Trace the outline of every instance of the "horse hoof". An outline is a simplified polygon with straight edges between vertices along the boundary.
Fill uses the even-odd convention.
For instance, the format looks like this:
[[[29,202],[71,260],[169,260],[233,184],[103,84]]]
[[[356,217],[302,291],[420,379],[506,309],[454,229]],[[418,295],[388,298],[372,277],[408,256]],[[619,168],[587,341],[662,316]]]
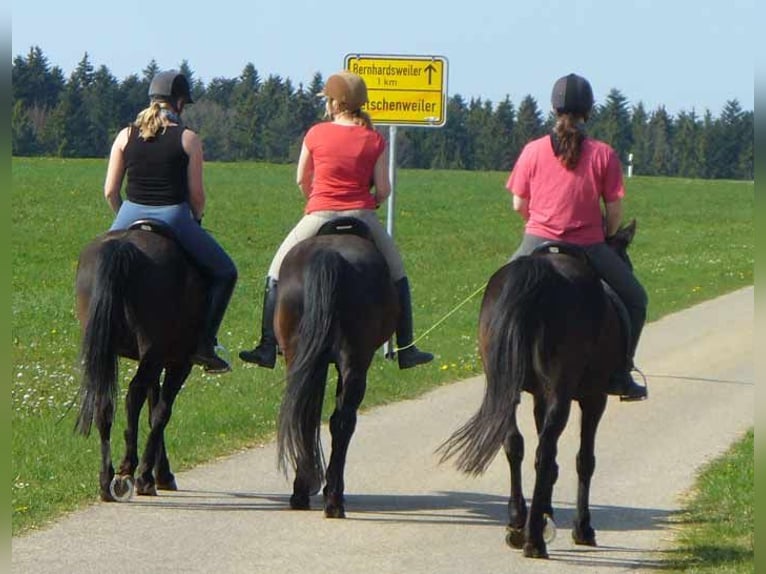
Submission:
[[[309,496],[301,494],[302,495],[293,494],[290,498],[290,508],[294,510],[310,510],[310,500]]]
[[[545,559],[549,558],[545,545],[538,547],[531,543],[528,542],[524,544],[523,551],[524,556],[530,558]]]
[[[573,542],[577,545],[596,547],[597,545],[596,541],[595,532],[592,528],[588,527],[584,532],[576,528],[572,530],[572,536]]]
[[[136,482],[136,490],[138,495],[145,496],[157,496],[157,489],[154,481],[147,480],[139,477]]]
[[[109,487],[109,493],[114,501],[119,502],[127,502],[132,498],[135,489],[135,485],[133,477],[128,475],[115,475],[111,481]]]
[[[177,491],[178,489],[177,484],[174,478],[169,479],[171,480],[159,481],[156,482],[156,486],[157,490],[170,491]]]
[[[324,513],[326,518],[345,518],[345,513],[344,498],[342,494],[329,494],[327,487],[323,490],[324,500]]]
[[[103,502],[116,502],[116,499],[111,495],[109,487],[105,490],[100,491],[100,500]]]
[[[342,519],[346,518],[345,511],[343,506],[326,506],[324,512],[326,518],[337,519]]]
[[[506,535],[505,540],[506,544],[512,548],[517,549],[521,549],[524,544],[524,536],[523,529],[514,528],[509,526],[506,529]]]

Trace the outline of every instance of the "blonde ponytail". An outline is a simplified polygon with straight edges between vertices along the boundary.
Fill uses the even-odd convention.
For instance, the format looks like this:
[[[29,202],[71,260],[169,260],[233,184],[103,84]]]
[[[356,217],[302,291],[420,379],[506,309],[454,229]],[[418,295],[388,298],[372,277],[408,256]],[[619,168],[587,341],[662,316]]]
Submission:
[[[142,139],[147,140],[157,136],[160,131],[165,129],[167,123],[161,111],[168,106],[165,102],[157,101],[152,101],[148,107],[139,112],[133,124],[139,130],[139,134]]]

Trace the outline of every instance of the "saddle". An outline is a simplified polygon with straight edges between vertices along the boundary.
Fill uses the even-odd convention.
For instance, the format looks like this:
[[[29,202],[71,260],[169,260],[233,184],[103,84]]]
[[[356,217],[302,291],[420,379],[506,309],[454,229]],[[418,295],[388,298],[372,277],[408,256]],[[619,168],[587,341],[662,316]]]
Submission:
[[[127,228],[130,230],[142,230],[156,233],[174,241],[176,239],[174,231],[170,225],[160,220],[151,218],[143,218],[135,221]]]
[[[585,250],[581,246],[569,243],[553,241],[546,241],[538,246],[533,250],[532,255],[543,254],[562,254],[574,257],[587,265],[591,266],[590,260]],[[626,342],[631,340],[631,321],[626,306],[616,291],[605,281],[601,278],[601,283],[608,298],[612,303],[619,317],[625,338]]]
[[[372,234],[367,224],[357,218],[349,216],[341,216],[332,219],[324,223],[317,232],[317,235],[341,234],[351,234],[372,241]]]

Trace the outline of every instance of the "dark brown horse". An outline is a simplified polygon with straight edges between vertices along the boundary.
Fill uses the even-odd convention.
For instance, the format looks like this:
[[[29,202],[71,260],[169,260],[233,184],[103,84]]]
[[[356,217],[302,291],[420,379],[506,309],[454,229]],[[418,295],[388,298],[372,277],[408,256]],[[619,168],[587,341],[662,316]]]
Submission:
[[[286,472],[288,464],[296,472],[290,504],[293,509],[308,509],[311,495],[318,492],[324,479],[324,461],[320,435],[322,408],[329,366],[334,363],[338,374],[334,410],[329,421],[332,443],[324,490],[324,513],[329,518],[344,518],[344,470],[347,452],[357,419],[357,411],[365,395],[368,369],[376,351],[394,332],[398,311],[397,295],[385,260],[370,239],[351,234],[330,233],[304,240],[293,248],[284,259],[280,271],[280,285],[275,319],[276,335],[287,365],[287,381],[278,421],[278,443],[280,468]],[[353,225],[364,228],[360,221]]]
[[[85,246],[80,255],[76,279],[76,308],[82,331],[81,359],[83,372],[77,430],[88,436],[94,421],[101,439],[100,496],[103,501],[126,500],[132,495],[134,471],[139,470],[135,485],[138,494],[155,495],[157,489],[176,490],[176,484],[168,462],[164,442],[164,430],[170,418],[174,400],[192,369],[191,355],[195,349],[203,313],[205,288],[203,279],[174,240],[160,233],[140,228],[106,233]],[[126,451],[116,475],[112,464],[110,435],[115,413],[115,402],[119,392],[118,361],[119,356],[138,360],[137,370],[129,385],[126,397],[127,424],[125,434]],[[140,410],[148,399],[150,428],[140,465],[137,444]]]
[[[576,400],[581,410],[580,447],[576,462],[578,481],[577,507],[572,536],[576,544],[596,546],[589,508],[590,483],[595,467],[594,445],[597,427],[606,406],[608,381],[614,371],[624,366],[626,343],[618,310],[581,251],[561,247],[556,254],[546,251],[519,258],[501,268],[491,277],[485,292],[480,312],[479,345],[486,376],[485,396],[478,412],[440,447],[444,460],[458,454],[457,467],[466,473],[477,474],[484,472],[502,445],[510,467],[509,525],[506,540],[512,547],[523,548],[524,556],[542,558],[548,557],[544,533],[546,522],[553,517],[552,492],[559,473],[556,458],[558,440],[568,421],[571,402]],[[535,458],[536,480],[529,510],[522,493],[521,465],[524,454],[524,440],[517,427],[516,410],[523,390],[533,395],[538,442]],[[635,221],[618,232],[610,244],[627,260],[626,250],[635,233]]]

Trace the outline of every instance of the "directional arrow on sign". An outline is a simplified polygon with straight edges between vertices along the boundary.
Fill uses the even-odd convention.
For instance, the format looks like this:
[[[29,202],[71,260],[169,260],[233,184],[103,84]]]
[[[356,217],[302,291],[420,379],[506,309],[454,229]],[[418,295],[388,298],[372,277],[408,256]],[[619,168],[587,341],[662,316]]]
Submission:
[[[432,74],[437,71],[436,67],[435,67],[431,64],[429,64],[425,69],[425,70],[428,74],[428,84],[431,85],[432,81]]]

